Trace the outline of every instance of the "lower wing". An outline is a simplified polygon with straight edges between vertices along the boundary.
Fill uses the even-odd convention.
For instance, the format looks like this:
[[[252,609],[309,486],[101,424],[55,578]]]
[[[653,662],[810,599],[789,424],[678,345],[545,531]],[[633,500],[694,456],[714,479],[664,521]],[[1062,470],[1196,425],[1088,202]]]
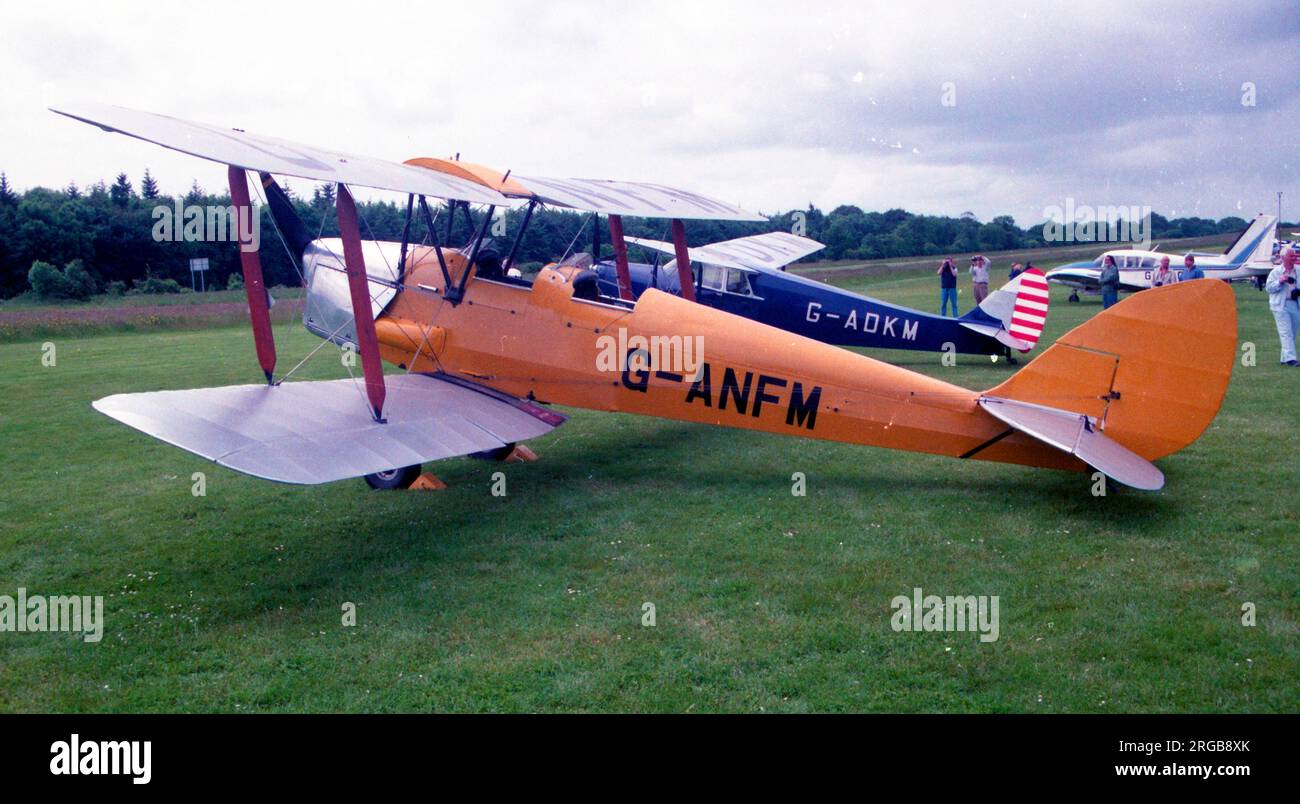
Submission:
[[[496,448],[545,434],[566,421],[566,417],[543,407],[446,375],[406,374],[386,377],[389,393],[384,422],[377,422],[368,414],[363,394],[352,379],[233,386],[111,395],[92,403],[96,410],[156,438],[237,471],[268,480],[299,484],[318,484]]]

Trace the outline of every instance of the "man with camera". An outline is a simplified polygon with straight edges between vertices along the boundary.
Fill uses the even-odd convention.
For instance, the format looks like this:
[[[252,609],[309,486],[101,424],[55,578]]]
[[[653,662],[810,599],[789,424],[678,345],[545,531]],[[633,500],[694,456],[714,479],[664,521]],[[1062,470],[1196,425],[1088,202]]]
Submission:
[[[1300,288],[1297,284],[1296,255],[1294,248],[1288,247],[1281,254],[1281,264],[1271,270],[1267,278],[1265,288],[1269,295],[1269,306],[1275,318],[1281,344],[1281,361],[1284,365],[1297,366],[1296,338],[1300,328]]]

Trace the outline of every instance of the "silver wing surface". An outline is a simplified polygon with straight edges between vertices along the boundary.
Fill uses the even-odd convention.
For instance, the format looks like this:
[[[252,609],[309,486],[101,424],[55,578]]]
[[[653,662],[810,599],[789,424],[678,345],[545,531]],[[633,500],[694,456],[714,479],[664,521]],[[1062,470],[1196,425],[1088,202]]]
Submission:
[[[777,270],[825,247],[822,243],[809,238],[785,232],[774,232],[748,236],[701,246],[693,246],[688,249],[692,261],[741,269],[762,269]],[[644,238],[628,237],[627,241],[671,255],[675,253],[674,245],[668,242]]]
[[[545,434],[566,420],[565,416],[534,404],[446,375],[407,374],[387,376],[386,424],[369,417],[364,397],[353,379],[294,382],[277,385],[247,385],[111,395],[92,403],[95,409],[142,432],[234,470],[260,478],[293,484],[318,484],[496,448]]]
[[[223,127],[110,105],[94,103],[78,103],[51,107],[51,111],[98,127],[107,131],[120,133],[184,153],[228,165],[275,174],[476,203],[510,205],[510,201],[494,190],[462,178],[386,160],[343,153],[265,136],[251,134],[241,129]]]
[[[984,396],[978,400],[984,410],[1011,427],[1056,448],[1075,456],[1119,483],[1142,490],[1158,490],[1164,486],[1164,474],[1153,464],[1104,434],[1090,417],[1075,412],[998,397]]]
[[[751,221],[766,221],[765,217],[751,213],[731,204],[692,192],[657,184],[593,179],[560,179],[517,176],[513,179],[528,189],[539,200],[547,204],[609,215],[661,218]]]

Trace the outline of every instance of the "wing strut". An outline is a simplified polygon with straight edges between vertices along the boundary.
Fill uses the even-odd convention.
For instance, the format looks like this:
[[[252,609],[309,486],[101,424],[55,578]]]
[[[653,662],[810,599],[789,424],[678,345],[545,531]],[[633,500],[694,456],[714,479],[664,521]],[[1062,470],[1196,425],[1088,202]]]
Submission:
[[[251,240],[252,226],[243,224],[246,220],[251,223],[253,214],[245,169],[228,165],[228,179],[232,202],[236,210],[239,236],[240,259],[258,361],[270,385],[276,361],[276,354],[269,313],[268,297],[264,282],[259,253]]]
[[[674,245],[676,261],[682,297],[690,301],[695,301],[695,293],[694,280],[684,226],[681,219],[674,218],[671,222],[671,228]]]
[[[627,246],[625,241],[621,215],[611,215],[608,217],[610,234],[614,252],[620,299],[633,300]]]
[[[363,254],[355,202],[346,185],[339,183],[336,198],[338,220],[344,253],[345,270],[347,275],[367,395],[376,422],[383,423],[382,411],[385,398],[385,386],[369,292],[369,285]]]

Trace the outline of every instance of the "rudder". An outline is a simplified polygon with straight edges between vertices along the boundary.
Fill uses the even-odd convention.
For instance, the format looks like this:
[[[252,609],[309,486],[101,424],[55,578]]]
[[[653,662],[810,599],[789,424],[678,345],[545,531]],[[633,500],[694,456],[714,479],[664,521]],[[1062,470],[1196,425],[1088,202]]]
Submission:
[[[1009,379],[986,394],[1093,416],[1103,433],[1149,461],[1182,449],[1197,439],[1214,419],[1226,393],[1236,355],[1237,326],[1235,294],[1226,283],[1206,278],[1139,292],[1070,331]]]

